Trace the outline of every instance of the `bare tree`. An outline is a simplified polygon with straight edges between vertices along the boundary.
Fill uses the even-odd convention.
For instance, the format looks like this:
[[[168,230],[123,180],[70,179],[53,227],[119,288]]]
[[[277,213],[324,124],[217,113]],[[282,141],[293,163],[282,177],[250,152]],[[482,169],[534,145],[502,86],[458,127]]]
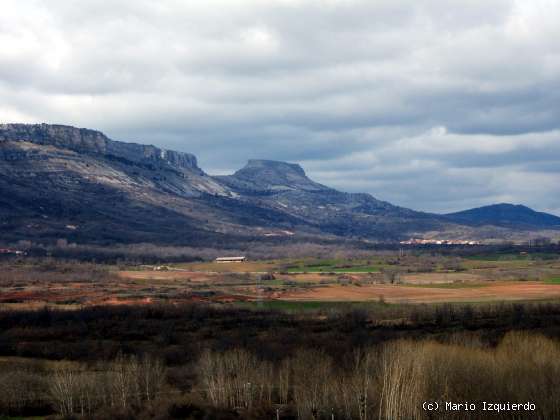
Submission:
[[[354,365],[351,375],[350,388],[353,394],[357,417],[361,420],[368,420],[373,402],[373,391],[376,372],[376,364],[377,354],[372,350],[357,350],[354,354]]]
[[[113,380],[112,387],[119,405],[123,408],[128,408],[134,398],[138,398],[138,384],[137,380],[138,376],[138,362],[135,356],[126,357],[122,355],[118,355],[112,365]]]
[[[422,352],[422,347],[405,341],[387,345],[383,353],[382,362],[383,366],[381,402],[379,408],[379,418],[390,420],[412,420],[421,418],[422,414],[420,410],[422,396],[424,391],[423,387]]]
[[[199,361],[199,375],[206,393],[212,403],[217,406],[233,408],[240,407],[251,409],[256,402],[262,406],[271,404],[274,396],[274,375],[273,366],[268,362],[258,360],[256,356],[242,349],[237,349],[223,353],[204,352]]]
[[[277,380],[278,384],[278,391],[279,403],[284,404],[288,404],[290,393],[292,379],[291,370],[291,363],[290,359],[284,359],[281,364],[279,368],[276,373]]]
[[[64,416],[68,416],[74,413],[79,392],[78,375],[76,369],[70,366],[61,366],[54,371],[50,379],[50,392],[60,414]]]
[[[331,398],[333,389],[332,385],[333,381],[332,374],[332,359],[321,352],[310,350],[300,350],[291,362],[292,364],[294,395],[293,399],[298,413],[298,417],[317,419],[323,414],[329,412],[334,404],[334,398]]]
[[[162,387],[165,381],[165,367],[161,359],[148,355],[144,355],[140,360],[137,372],[138,389],[139,388],[143,398],[150,402],[156,398]]]

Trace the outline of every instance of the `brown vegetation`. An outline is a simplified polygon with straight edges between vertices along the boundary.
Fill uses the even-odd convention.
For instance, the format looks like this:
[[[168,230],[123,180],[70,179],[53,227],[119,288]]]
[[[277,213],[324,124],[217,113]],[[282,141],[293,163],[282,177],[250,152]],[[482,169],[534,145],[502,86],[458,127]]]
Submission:
[[[552,390],[560,385],[560,351],[557,325],[560,318],[560,307],[554,304],[502,305],[488,306],[437,306],[383,307],[378,310],[331,313],[323,317],[240,310],[220,310],[198,305],[177,307],[118,307],[90,308],[77,311],[0,312],[0,385],[0,414],[17,415],[33,413],[88,416],[92,418],[114,418],[124,412],[135,418],[188,418],[195,412],[214,418],[271,418],[278,412],[282,418],[323,419],[363,419],[428,418],[421,408],[421,401],[531,401],[537,405],[539,418],[556,418],[560,413]],[[470,412],[448,413],[447,418],[469,418]],[[493,418],[511,418],[503,413]],[[394,321],[390,327],[385,324],[389,318]]]

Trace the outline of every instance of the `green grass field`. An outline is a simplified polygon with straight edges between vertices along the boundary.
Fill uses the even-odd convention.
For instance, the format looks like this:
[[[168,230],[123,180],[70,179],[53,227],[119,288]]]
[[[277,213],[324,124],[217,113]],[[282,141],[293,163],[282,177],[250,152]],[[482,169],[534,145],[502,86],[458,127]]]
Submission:
[[[552,278],[545,281],[546,284],[556,284],[560,285],[560,277],[555,277],[557,278]]]

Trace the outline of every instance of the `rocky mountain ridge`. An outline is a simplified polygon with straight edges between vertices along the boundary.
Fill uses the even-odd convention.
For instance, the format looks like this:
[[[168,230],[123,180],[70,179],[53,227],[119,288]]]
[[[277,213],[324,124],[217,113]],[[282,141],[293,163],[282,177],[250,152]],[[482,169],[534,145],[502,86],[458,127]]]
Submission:
[[[114,141],[97,131],[59,125],[35,124],[1,124],[0,129],[0,232],[5,240],[66,238],[78,242],[144,242],[175,243],[195,245],[225,243],[236,238],[252,239],[288,235],[292,241],[301,238],[333,238],[388,242],[410,237],[443,236],[450,238],[483,239],[504,237],[514,232],[517,226],[479,225],[454,217],[418,212],[381,201],[368,194],[344,193],[312,181],[298,164],[266,160],[250,160],[246,166],[230,176],[210,176],[198,167],[196,157],[192,154],[165,150],[154,146]],[[525,223],[523,229],[531,228]]]
[[[168,165],[196,172],[201,174],[204,172],[198,167],[196,157],[188,153],[166,150],[150,145],[113,141],[99,131],[62,125],[36,124],[0,124],[0,141],[9,142],[27,142],[42,145],[47,145],[72,150],[83,154],[88,153],[125,159],[135,163],[144,164],[151,164]]]

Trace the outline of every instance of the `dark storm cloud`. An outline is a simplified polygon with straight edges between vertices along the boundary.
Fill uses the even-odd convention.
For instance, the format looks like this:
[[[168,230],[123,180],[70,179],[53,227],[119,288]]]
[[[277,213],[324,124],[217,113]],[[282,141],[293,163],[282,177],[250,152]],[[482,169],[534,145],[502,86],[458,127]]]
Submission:
[[[439,0],[416,2],[388,0],[211,0],[203,2],[129,0],[68,2],[61,0],[4,0],[0,24],[0,121],[63,123],[100,129],[115,139],[152,143],[197,154],[202,166],[211,173],[231,173],[251,157],[298,161],[319,181],[348,191],[365,191],[398,204],[431,211],[449,211],[501,201],[519,202],[560,214],[558,171],[560,167],[560,86],[559,5],[552,0],[520,1],[498,0],[450,2]]]

